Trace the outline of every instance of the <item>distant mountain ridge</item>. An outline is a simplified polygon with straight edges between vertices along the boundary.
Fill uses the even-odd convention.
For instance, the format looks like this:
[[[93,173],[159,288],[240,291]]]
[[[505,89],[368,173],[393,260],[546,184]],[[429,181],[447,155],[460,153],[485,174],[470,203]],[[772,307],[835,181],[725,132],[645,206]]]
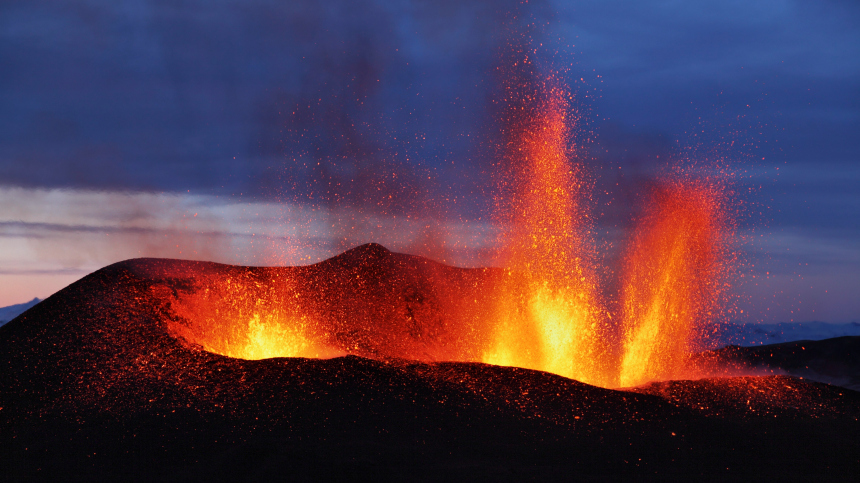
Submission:
[[[803,340],[820,340],[848,336],[860,336],[860,323],[853,322],[845,324],[837,324],[815,321],[811,322],[776,323],[772,324],[747,324],[730,322],[722,324],[718,336],[709,340],[708,349],[715,349],[725,346],[732,345],[746,347],[789,342]]]
[[[34,306],[41,301],[39,298],[35,298],[28,302],[13,305],[0,308],[0,326],[1,326],[10,321],[27,310]]]
[[[718,367],[723,367],[727,374],[731,374],[733,370],[740,373],[784,374],[851,389],[855,391],[860,390],[860,336],[844,336],[817,340],[802,340],[745,347],[730,345],[714,350],[701,353],[695,357],[700,360],[719,360]]]

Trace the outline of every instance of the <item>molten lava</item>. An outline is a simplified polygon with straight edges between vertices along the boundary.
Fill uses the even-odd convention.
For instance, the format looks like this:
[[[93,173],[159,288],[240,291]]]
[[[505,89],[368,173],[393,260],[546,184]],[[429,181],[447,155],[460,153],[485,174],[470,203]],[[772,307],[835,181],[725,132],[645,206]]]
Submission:
[[[205,281],[198,290],[188,293],[181,293],[171,304],[174,318],[180,321],[169,325],[170,330],[182,339],[201,346],[204,350],[232,357],[252,360],[279,357],[331,357],[343,354],[323,345],[324,335],[317,332],[318,325],[313,323],[303,308],[300,292],[295,290],[293,281],[284,276],[263,281],[241,274],[228,278],[205,277]]]
[[[596,273],[610,273],[597,263],[591,208],[591,184],[570,145],[575,119],[567,90],[550,77],[519,99],[512,89],[500,193],[495,217],[508,229],[503,239],[505,269],[459,269],[388,252],[379,245],[369,245],[313,266],[204,277],[186,291],[180,290],[171,296],[169,328],[173,334],[210,352],[239,358],[318,357],[352,354],[373,358],[399,358],[426,361],[472,361],[542,370],[603,387],[626,387],[680,376],[696,377],[687,360],[705,326],[719,309],[728,263],[729,223],[718,184],[674,175],[654,189],[631,238],[617,277],[622,288],[618,304],[606,299],[605,281]]]
[[[624,341],[619,380],[620,386],[632,386],[655,380],[667,379],[681,375],[685,370],[685,360],[691,349],[697,329],[703,326],[715,312],[723,286],[727,225],[719,194],[714,188],[702,183],[675,184],[655,190],[646,213],[630,246],[624,267],[623,318]]]
[[[497,199],[502,220],[511,228],[505,241],[511,282],[502,285],[497,297],[497,323],[484,362],[543,370],[604,387],[630,386],[690,373],[684,362],[703,326],[715,312],[725,273],[727,226],[719,188],[703,181],[681,181],[680,176],[655,189],[629,245],[621,273],[623,288],[620,314],[613,318],[600,296],[595,270],[592,233],[587,203],[590,197],[583,169],[568,146],[573,122],[566,91],[549,78],[534,97],[524,99],[509,128],[508,164],[515,168],[508,173],[509,199]],[[621,334],[621,350],[611,348],[615,330]],[[613,327],[612,320],[620,320],[620,326]]]
[[[508,148],[509,164],[516,168],[512,178],[512,200],[499,200],[500,217],[511,228],[506,240],[509,268],[525,279],[503,285],[497,296],[499,324],[495,328],[491,345],[483,357],[483,362],[543,370],[594,384],[606,384],[609,380],[603,372],[604,337],[603,310],[597,301],[594,277],[585,262],[590,252],[585,234],[590,233],[587,212],[582,202],[589,196],[580,175],[583,167],[572,163],[568,145],[572,124],[566,90],[548,80],[542,94],[527,105],[528,115],[516,117]]]

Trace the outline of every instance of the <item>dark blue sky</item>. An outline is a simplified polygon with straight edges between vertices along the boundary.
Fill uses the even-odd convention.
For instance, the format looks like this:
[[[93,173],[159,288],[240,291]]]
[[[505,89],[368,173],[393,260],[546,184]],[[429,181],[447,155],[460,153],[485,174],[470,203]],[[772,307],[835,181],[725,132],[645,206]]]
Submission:
[[[579,138],[587,144],[599,185],[611,193],[600,198],[604,226],[625,224],[639,183],[652,177],[668,160],[718,161],[738,173],[737,191],[744,204],[744,234],[758,240],[748,245],[750,272],[764,282],[745,288],[755,320],[860,320],[860,8],[856,1],[769,1],[641,2],[349,1],[317,2],[254,0],[207,2],[161,0],[5,1],[0,4],[0,185],[9,187],[200,193],[355,206],[391,213],[427,209],[471,218],[486,215],[494,139],[493,98],[499,85],[493,74],[511,37],[510,14],[545,27],[532,34],[546,61],[565,70],[586,122]]]

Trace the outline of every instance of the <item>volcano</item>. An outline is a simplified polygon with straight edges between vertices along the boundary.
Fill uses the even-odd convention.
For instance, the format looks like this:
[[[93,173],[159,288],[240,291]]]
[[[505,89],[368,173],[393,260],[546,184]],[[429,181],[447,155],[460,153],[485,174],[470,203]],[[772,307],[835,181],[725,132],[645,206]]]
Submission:
[[[270,268],[160,259],[136,259],[110,265],[72,284],[0,328],[0,455],[6,480],[317,481],[331,479],[409,480],[488,479],[507,481],[577,479],[700,479],[753,478],[856,480],[860,474],[860,392],[785,375],[719,377],[653,382],[630,389],[606,389],[547,372],[475,362],[486,333],[488,294],[511,274],[505,270],[456,268],[370,244],[311,266]]]

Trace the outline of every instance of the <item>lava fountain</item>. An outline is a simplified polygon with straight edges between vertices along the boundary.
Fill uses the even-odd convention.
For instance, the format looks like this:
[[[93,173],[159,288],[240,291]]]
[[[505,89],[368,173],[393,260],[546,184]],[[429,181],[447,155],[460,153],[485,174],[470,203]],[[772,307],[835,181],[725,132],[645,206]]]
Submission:
[[[704,182],[681,183],[676,181],[654,189],[644,215],[629,247],[623,269],[624,285],[622,298],[623,348],[619,379],[620,386],[632,386],[655,380],[664,380],[689,372],[686,366],[687,358],[701,334],[701,328],[714,317],[725,289],[727,250],[725,243],[729,235],[729,225],[719,189]]]
[[[686,179],[677,173],[653,190],[627,249],[620,275],[623,287],[619,312],[613,316],[602,298],[595,268],[594,231],[589,213],[590,183],[569,142],[576,120],[564,85],[550,76],[521,98],[513,99],[507,134],[505,194],[497,199],[497,210],[504,225],[510,227],[504,240],[509,279],[496,296],[498,309],[491,345],[483,357],[484,362],[543,370],[604,387],[630,386],[681,375],[693,375],[685,363],[702,330],[719,308],[720,297],[725,288],[728,228],[720,187],[711,181]]]
[[[524,101],[510,118],[506,156],[509,169],[509,199],[497,199],[498,218],[510,228],[505,239],[509,280],[497,295],[498,313],[491,344],[483,358],[483,362],[544,370],[593,384],[608,384],[611,378],[605,374],[604,312],[597,300],[594,274],[586,262],[591,256],[587,235],[591,233],[585,201],[590,195],[582,177],[582,166],[571,162],[573,156],[568,145],[571,132],[575,127],[566,90],[552,79],[547,79],[533,97],[515,101]]]
[[[570,141],[576,128],[576,116],[565,84],[551,77],[506,91],[508,109],[496,207],[496,220],[506,229],[503,237],[504,269],[461,269],[390,252],[375,244],[313,266],[272,269],[197,277],[196,286],[169,294],[168,323],[171,333],[205,350],[236,358],[321,357],[350,354],[373,358],[398,358],[428,361],[480,362],[542,370],[603,387],[624,387],[683,376],[696,377],[688,358],[704,333],[703,328],[719,312],[731,263],[728,243],[732,235],[720,184],[673,173],[654,187],[628,243],[616,276],[622,287],[617,303],[607,299],[605,287],[612,272],[598,263],[591,199],[593,186]]]
[[[330,357],[344,354],[324,345],[325,334],[319,332],[319,324],[315,323],[303,302],[302,292],[296,289],[295,281],[292,277],[276,276],[261,280],[246,273],[239,272],[223,277],[205,274],[201,277],[199,289],[165,297],[170,300],[172,322],[167,325],[172,334],[205,350],[235,358],[256,360],[277,357]]]

